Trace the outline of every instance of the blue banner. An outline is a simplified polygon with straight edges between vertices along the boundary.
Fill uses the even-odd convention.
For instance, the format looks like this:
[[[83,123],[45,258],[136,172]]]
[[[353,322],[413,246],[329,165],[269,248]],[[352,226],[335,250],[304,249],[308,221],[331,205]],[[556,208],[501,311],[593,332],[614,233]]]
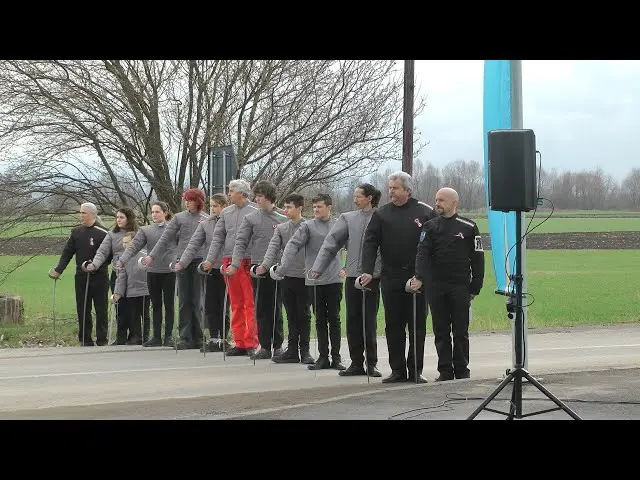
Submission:
[[[516,212],[505,212],[489,210],[488,182],[488,132],[492,130],[512,128],[511,103],[511,62],[507,60],[485,60],[484,67],[483,122],[484,144],[485,199],[487,208],[492,260],[497,287],[496,292],[507,295],[514,292],[514,285],[509,282],[509,275],[515,272],[516,247],[512,248],[516,242]],[[510,256],[506,262],[507,252]]]

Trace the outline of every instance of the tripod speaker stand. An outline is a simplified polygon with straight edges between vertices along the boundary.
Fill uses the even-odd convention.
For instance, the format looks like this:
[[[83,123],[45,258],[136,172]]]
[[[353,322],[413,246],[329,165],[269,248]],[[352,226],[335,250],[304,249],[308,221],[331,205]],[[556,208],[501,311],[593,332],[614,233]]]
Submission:
[[[467,419],[473,420],[483,409],[495,413],[506,415],[508,420],[518,419],[558,410],[562,410],[576,420],[581,420],[581,418],[543,386],[524,368],[523,347],[524,324],[523,309],[523,297],[522,286],[523,282],[521,250],[522,228],[522,213],[518,211],[516,217],[516,237],[519,243],[516,249],[515,274],[511,278],[516,286],[508,304],[515,314],[515,364],[512,370],[497,387],[479,406]],[[536,388],[557,405],[558,407],[525,414],[522,413],[522,384],[523,378]],[[512,380],[513,388],[509,413],[486,407]]]

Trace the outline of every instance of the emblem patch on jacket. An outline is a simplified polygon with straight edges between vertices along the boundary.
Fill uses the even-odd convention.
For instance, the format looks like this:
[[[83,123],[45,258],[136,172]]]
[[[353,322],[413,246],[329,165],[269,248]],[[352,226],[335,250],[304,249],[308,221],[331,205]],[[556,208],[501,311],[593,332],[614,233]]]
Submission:
[[[422,227],[422,223],[420,222],[418,218],[416,218],[414,219],[414,223],[416,223],[418,227],[422,228],[420,227]]]
[[[483,251],[481,236],[475,236],[474,238],[474,242],[475,248],[473,249],[477,252],[479,252]]]

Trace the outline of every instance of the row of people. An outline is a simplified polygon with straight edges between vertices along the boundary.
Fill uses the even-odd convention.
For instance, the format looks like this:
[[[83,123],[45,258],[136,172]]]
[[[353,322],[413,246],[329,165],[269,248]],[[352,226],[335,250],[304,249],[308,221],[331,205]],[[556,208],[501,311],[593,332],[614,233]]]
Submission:
[[[118,216],[129,218],[126,211],[118,213],[114,230],[107,232],[99,225],[83,223],[85,230],[71,232],[76,240],[88,237],[79,233],[95,229],[104,238],[91,259],[83,261],[91,249],[76,258],[80,269],[96,275],[104,272],[106,262],[112,261],[112,290],[119,304],[145,289],[136,281],[129,291],[128,280],[146,267],[154,313],[153,333],[144,346],[170,345],[171,324],[166,322],[163,342],[156,307],[161,311],[162,298],[151,285],[161,284],[165,297],[172,297],[168,282],[151,280],[153,274],[177,275],[179,338],[176,349],[200,348],[209,351],[227,350],[228,355],[247,355],[254,359],[271,359],[277,363],[306,363],[309,369],[335,368],[342,375],[381,375],[377,368],[377,317],[382,293],[391,376],[382,381],[426,381],[422,375],[428,306],[431,302],[440,380],[469,377],[468,329],[470,301],[482,286],[484,263],[481,240],[474,221],[457,216],[457,192],[444,188],[436,195],[436,209],[411,197],[411,176],[401,171],[389,176],[389,204],[378,208],[381,192],[369,184],[358,185],[354,193],[355,211],[343,213],[336,220],[331,217],[332,201],[330,195],[320,194],[312,199],[314,219],[303,220],[304,197],[294,193],[285,198],[283,211],[275,207],[276,187],[270,182],[258,181],[252,190],[245,180],[234,180],[229,184],[229,206],[224,195],[215,195],[210,199],[211,215],[203,214],[204,194],[198,189],[188,189],[184,195],[187,208],[169,220],[161,202],[153,205],[165,215],[151,213],[155,224],[142,228],[130,241],[132,227]],[[345,284],[346,328],[351,365],[345,369],[340,355],[341,341],[340,306]],[[318,345],[318,359],[312,358],[309,347],[311,308],[314,312]],[[282,303],[287,312],[288,332],[287,347],[284,351]],[[202,309],[210,335],[210,343],[203,344]],[[105,344],[102,322],[96,318],[98,344]],[[224,334],[230,324],[234,346],[230,347]],[[95,214],[95,206],[83,204],[81,211]],[[63,259],[68,257],[64,252],[56,272],[64,270]],[[405,356],[407,326],[409,331],[409,353]],[[201,310],[200,298],[203,288],[205,299]],[[346,261],[340,264],[343,249]],[[231,319],[226,307],[230,303]],[[125,308],[127,312],[141,309]]]

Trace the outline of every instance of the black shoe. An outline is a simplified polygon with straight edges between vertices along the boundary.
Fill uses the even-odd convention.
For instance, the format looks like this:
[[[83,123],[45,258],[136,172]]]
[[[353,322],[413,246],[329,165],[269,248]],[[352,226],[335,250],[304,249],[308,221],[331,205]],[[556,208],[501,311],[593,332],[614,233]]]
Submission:
[[[382,376],[381,372],[378,371],[380,370],[377,370],[376,366],[370,365],[368,368],[368,375],[371,377],[380,377]]]
[[[407,381],[407,377],[404,373],[400,372],[392,372],[390,376],[387,377],[382,380],[382,383],[396,383],[405,382]]]
[[[267,349],[260,349],[260,351],[250,356],[250,359],[254,360],[271,359],[272,357],[271,351]]]
[[[117,340],[111,343],[110,346],[125,345],[126,345],[127,341],[122,339],[123,340]]]
[[[454,375],[453,373],[449,373],[441,372],[439,376],[434,380],[437,382],[454,380]]]
[[[419,374],[416,381],[415,375],[411,372],[409,372],[409,374],[407,378],[407,381],[411,383],[423,384],[428,383],[427,379],[423,376]]]
[[[128,340],[127,341],[127,345],[142,345],[142,339],[141,339],[138,337],[132,337]]]
[[[142,344],[143,347],[158,347],[162,346],[162,341],[158,338],[159,339],[153,338],[150,339]]]
[[[348,368],[339,372],[339,376],[357,376],[366,375],[366,372],[362,365],[356,365],[352,363]]]
[[[455,378],[458,379],[469,379],[470,377],[470,371],[468,370],[461,372],[456,371],[455,374]]]
[[[308,369],[311,370],[316,370],[327,369],[332,368],[331,362],[329,361],[328,357],[324,357],[320,356],[313,365],[308,365]]]
[[[309,365],[313,365],[315,363],[315,359],[311,356],[309,350],[301,350],[300,355],[300,359],[301,363]]]
[[[277,357],[282,355],[283,354],[283,350],[280,346],[279,348],[274,348],[273,353],[273,357]]]
[[[246,349],[247,355],[247,356],[251,357],[257,353],[256,349],[251,347]]]
[[[220,344],[217,340],[215,341],[211,341],[207,343],[202,347],[201,346],[200,351],[201,353],[208,352],[221,352],[222,350]]]
[[[95,346],[95,344],[93,340],[86,340],[84,343],[85,348],[86,347],[91,346]],[[79,341],[80,346],[82,346],[83,344],[81,338]]]
[[[247,356],[247,349],[236,347],[234,345],[234,347],[226,351],[226,355],[229,356]]]
[[[186,350],[191,349],[193,348],[192,344],[189,343],[185,341],[182,340],[178,342],[178,344],[174,347],[178,350]]]
[[[296,350],[291,350],[287,349],[285,352],[278,356],[273,355],[272,360],[275,363],[300,363],[300,358]]]
[[[162,346],[169,347],[174,347],[173,337],[165,337],[163,341]]]
[[[108,340],[104,339],[105,340],[100,339],[102,340],[98,340],[94,343],[98,346],[107,346],[108,344]]]
[[[343,371],[347,368],[342,364],[340,356],[336,356],[338,357],[332,357],[331,366],[332,369]]]

